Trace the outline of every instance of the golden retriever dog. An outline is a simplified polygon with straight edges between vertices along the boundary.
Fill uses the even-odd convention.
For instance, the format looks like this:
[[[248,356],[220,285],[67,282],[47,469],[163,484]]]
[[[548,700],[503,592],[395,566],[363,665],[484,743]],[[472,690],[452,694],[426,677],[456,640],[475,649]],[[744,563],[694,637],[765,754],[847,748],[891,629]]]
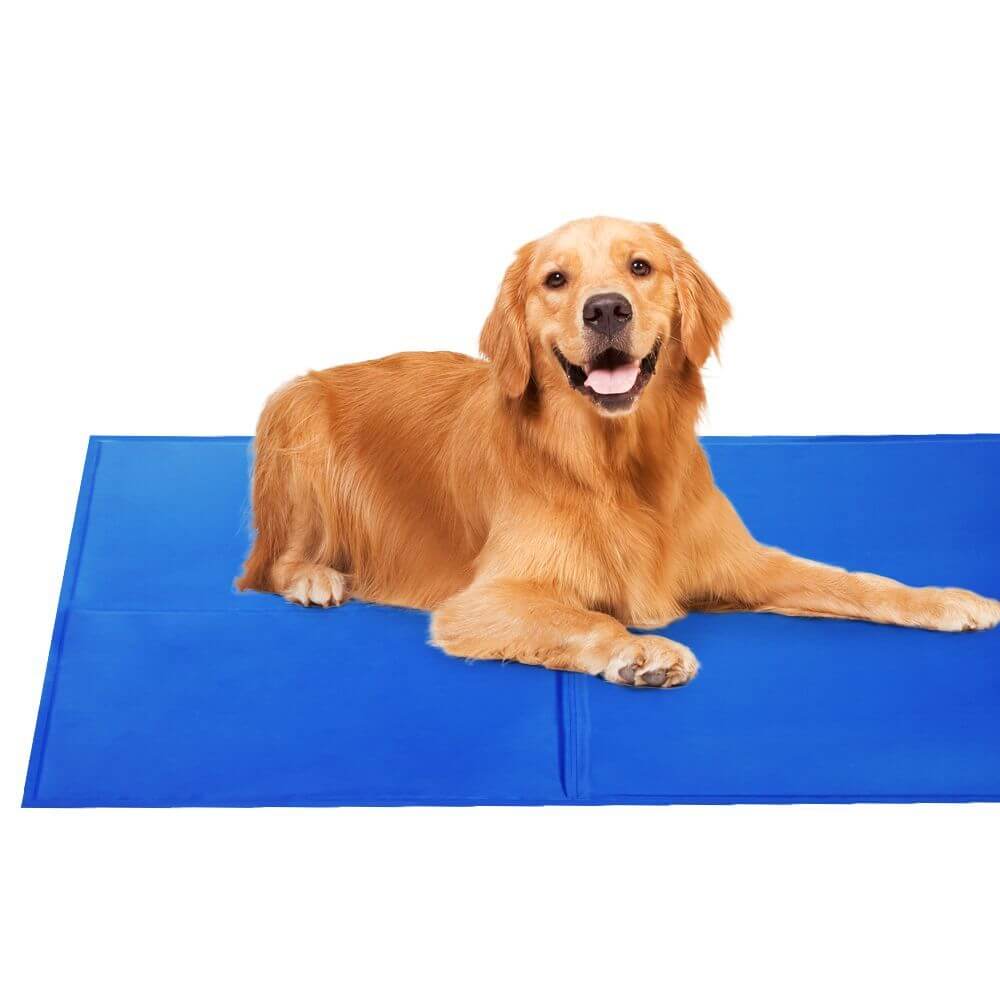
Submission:
[[[663,689],[691,681],[699,665],[690,649],[663,636],[628,631],[661,628],[693,609],[770,611],[789,615],[857,619],[947,631],[989,628],[1000,622],[1000,603],[961,589],[912,588],[880,576],[851,572],[802,559],[755,541],[716,485],[694,429],[705,397],[700,369],[716,348],[730,312],[729,303],[680,242],[658,225],[597,218],[573,222],[521,248],[507,272],[479,340],[484,361],[453,353],[407,353],[307,374],[281,389],[266,404],[257,431],[252,489],[255,540],[237,587],[274,592],[302,605],[336,606],[353,594],[362,600],[430,610],[432,644],[457,657],[510,660],[599,676],[615,684]]]

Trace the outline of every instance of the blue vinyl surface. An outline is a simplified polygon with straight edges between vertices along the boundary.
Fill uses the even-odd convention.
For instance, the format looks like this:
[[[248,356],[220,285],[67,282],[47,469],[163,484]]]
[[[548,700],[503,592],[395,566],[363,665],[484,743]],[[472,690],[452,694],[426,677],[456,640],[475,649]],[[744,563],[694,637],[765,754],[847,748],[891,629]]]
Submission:
[[[428,646],[426,614],[352,602],[339,609],[303,609],[269,595],[235,593],[231,584],[248,546],[248,438],[93,438],[88,452],[25,788],[25,806],[346,805],[999,800],[1000,796],[1000,631],[947,635],[860,623],[746,614],[692,615],[666,632],[695,649],[703,668],[692,686],[667,692],[624,689],[593,678],[523,666],[454,660]],[[716,478],[758,538],[807,557],[894,576],[912,584],[953,584],[1000,596],[1000,435],[918,438],[706,438]]]

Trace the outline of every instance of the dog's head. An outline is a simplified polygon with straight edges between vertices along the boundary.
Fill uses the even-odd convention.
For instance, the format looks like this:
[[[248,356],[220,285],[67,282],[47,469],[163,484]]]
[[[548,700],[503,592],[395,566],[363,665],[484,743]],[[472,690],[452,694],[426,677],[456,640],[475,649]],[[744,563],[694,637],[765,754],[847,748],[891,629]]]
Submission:
[[[521,248],[506,274],[494,308],[483,329],[479,348],[491,361],[502,391],[513,398],[524,394],[532,377],[545,386],[561,386],[607,417],[634,412],[659,366],[691,364],[699,368],[716,348],[722,328],[730,313],[727,301],[678,240],[660,226],[606,218],[575,221]]]

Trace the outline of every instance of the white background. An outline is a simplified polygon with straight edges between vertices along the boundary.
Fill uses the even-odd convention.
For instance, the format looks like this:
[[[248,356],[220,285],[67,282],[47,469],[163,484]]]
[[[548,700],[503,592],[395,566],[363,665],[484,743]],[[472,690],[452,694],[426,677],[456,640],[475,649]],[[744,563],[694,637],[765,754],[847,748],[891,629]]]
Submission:
[[[5,844],[0,882],[7,995],[194,996],[644,996],[682,989],[685,996],[994,995],[1000,811],[992,806],[330,811],[19,812],[17,808],[87,434],[249,434],[267,392],[298,371],[405,349],[472,350],[505,265],[518,244],[572,217],[602,213],[660,221],[682,237],[731,299],[736,313],[710,377],[706,430],[722,433],[998,432],[998,257],[997,32],[985,4],[550,4],[46,3],[5,3],[0,24],[0,326],[4,455],[0,771]]]

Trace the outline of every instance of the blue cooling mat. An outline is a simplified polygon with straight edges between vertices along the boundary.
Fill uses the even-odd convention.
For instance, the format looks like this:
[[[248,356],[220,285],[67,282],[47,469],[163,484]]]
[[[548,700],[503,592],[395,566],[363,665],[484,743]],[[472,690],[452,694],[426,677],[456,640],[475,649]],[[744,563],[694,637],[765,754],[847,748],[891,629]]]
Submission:
[[[693,615],[668,631],[695,650],[704,668],[691,687],[666,692],[623,689],[592,678],[517,665],[453,660],[428,646],[424,613],[353,603],[331,610],[297,608],[269,595],[234,593],[231,584],[247,548],[248,439],[96,438],[88,452],[27,778],[25,806],[629,803],[1000,800],[1000,632],[945,635],[867,624],[746,614]],[[718,479],[758,537],[808,557],[891,575],[916,584],[943,583],[1000,595],[1000,436],[916,438],[718,438],[705,441]]]

